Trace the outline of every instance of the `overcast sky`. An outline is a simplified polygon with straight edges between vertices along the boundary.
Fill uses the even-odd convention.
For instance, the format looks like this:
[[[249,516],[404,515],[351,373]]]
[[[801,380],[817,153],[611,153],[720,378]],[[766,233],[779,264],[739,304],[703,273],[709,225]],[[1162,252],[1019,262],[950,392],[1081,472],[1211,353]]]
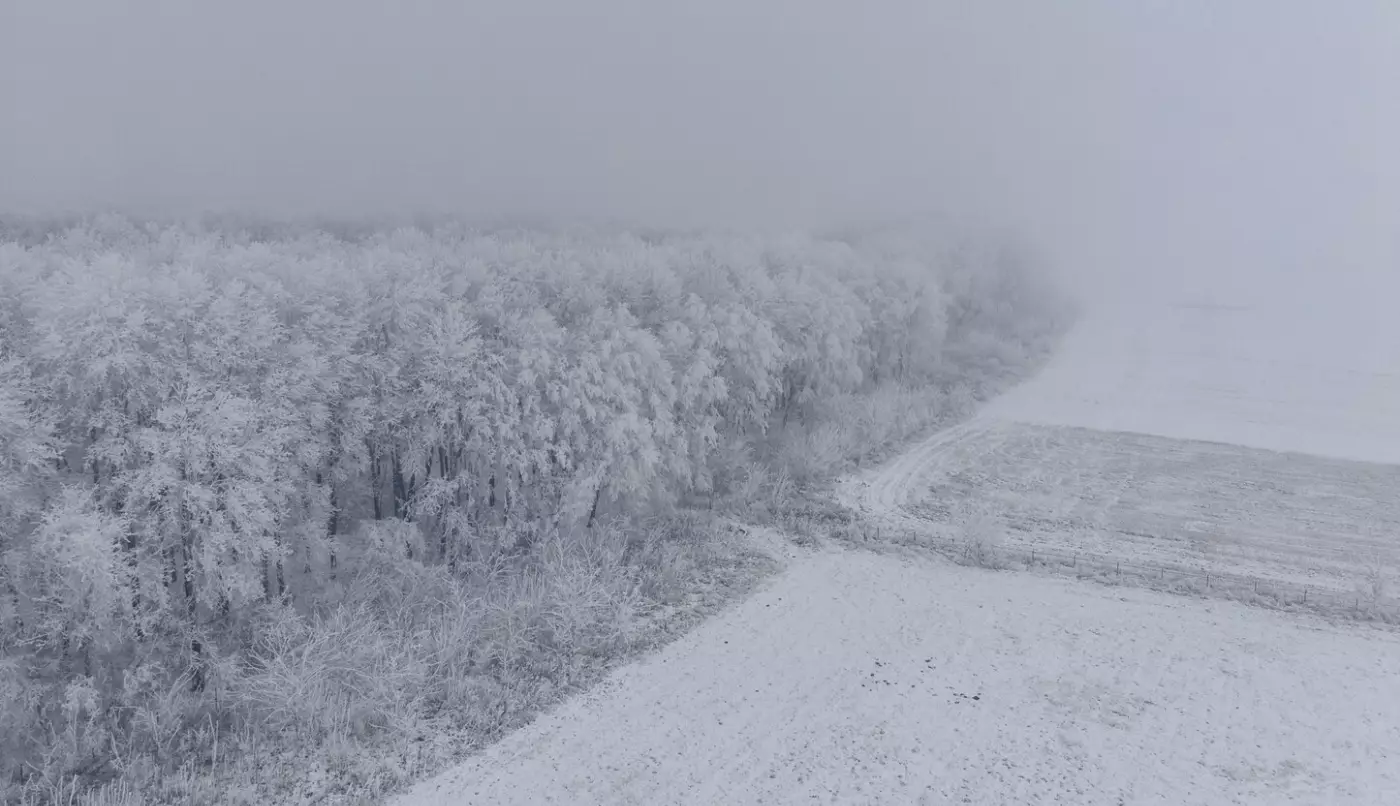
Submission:
[[[1400,1],[1365,0],[454,0],[0,0],[0,212],[109,208],[180,211],[238,208],[279,214],[444,211],[472,215],[607,216],[656,223],[791,226],[947,210],[985,215],[1023,228],[1082,276],[1123,282],[1166,276],[1255,283],[1262,276],[1400,276]]]

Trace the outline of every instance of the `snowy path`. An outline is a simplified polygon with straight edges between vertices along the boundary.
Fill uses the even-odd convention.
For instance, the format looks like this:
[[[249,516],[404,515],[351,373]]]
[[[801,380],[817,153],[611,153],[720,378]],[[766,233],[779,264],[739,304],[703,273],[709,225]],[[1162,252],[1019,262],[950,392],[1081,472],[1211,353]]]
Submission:
[[[1400,803],[1400,700],[1393,696],[1394,673],[1400,666],[1400,638],[1392,634],[1332,628],[1307,618],[1029,575],[1010,575],[861,553],[829,552],[798,564],[762,592],[652,657],[618,672],[598,691],[568,703],[444,776],[419,785],[398,806],[445,804],[805,804],[809,803],[1144,804]]]

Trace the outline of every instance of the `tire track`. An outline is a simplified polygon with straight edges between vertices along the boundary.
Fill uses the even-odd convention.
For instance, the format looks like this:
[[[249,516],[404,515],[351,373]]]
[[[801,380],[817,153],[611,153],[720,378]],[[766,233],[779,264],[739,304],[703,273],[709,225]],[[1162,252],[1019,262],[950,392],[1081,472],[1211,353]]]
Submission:
[[[935,472],[955,465],[959,449],[974,444],[980,449],[994,449],[1006,424],[981,416],[977,416],[954,427],[938,432],[904,453],[884,464],[843,480],[838,486],[838,498],[846,505],[856,509],[878,522],[897,527],[920,527],[924,519],[908,511],[914,492],[925,484]]]

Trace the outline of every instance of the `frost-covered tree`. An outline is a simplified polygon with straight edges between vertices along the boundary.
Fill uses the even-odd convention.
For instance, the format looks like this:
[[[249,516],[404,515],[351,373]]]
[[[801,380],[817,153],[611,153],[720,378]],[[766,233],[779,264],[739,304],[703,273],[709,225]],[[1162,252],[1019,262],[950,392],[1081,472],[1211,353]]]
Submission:
[[[784,443],[819,425],[821,406],[887,387],[930,385],[930,399],[992,383],[1039,351],[1055,323],[1020,254],[977,241],[866,234],[844,239],[707,234],[551,232],[343,228],[334,233],[252,222],[168,226],[107,217],[55,226],[23,224],[0,249],[0,691],[22,708],[0,708],[0,734],[39,735],[79,710],[116,732],[137,730],[127,716],[175,689],[216,697],[220,680],[253,663],[279,626],[333,613],[350,590],[407,584],[420,575],[513,570],[539,541],[597,526],[604,515],[640,515],[720,493]],[[0,777],[39,759],[1,742]],[[110,737],[82,745],[90,756],[110,752]],[[72,757],[63,775],[97,761]]]

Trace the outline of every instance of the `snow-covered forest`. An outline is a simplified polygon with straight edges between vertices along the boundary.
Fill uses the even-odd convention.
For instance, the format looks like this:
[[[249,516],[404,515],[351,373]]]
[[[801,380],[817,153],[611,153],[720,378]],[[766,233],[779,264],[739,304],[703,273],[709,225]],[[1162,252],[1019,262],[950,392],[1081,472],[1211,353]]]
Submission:
[[[1036,364],[1064,323],[1067,309],[1019,251],[991,238],[872,231],[839,236],[476,230],[450,225],[387,230],[142,223],[111,217],[57,226],[11,225],[0,249],[0,793],[41,802],[114,779],[178,800],[168,781],[267,748],[411,733],[425,720],[444,716],[485,736],[578,681],[581,667],[625,650],[625,624],[666,605],[703,569],[695,548],[722,513],[782,494],[968,407]]]

